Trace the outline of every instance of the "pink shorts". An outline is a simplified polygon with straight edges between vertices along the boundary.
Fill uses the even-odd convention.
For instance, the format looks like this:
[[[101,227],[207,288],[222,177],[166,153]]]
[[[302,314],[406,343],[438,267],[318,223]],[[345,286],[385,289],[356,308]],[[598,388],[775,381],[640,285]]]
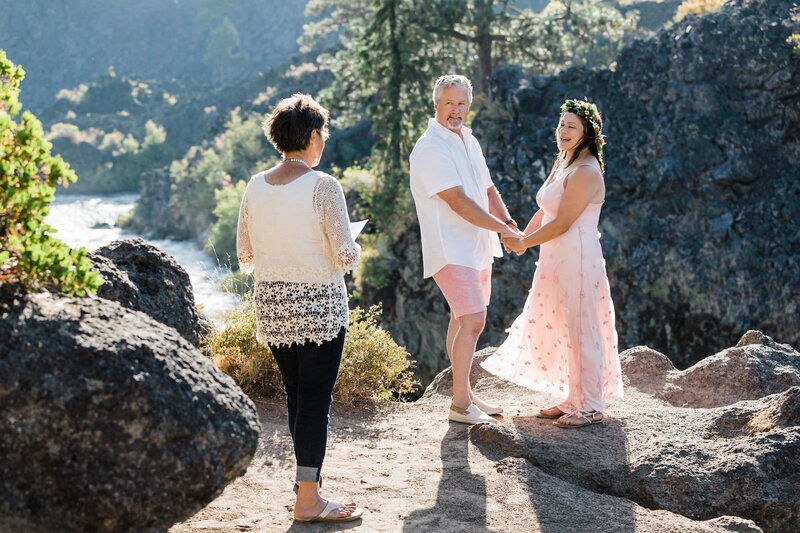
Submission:
[[[491,293],[491,267],[479,270],[459,265],[448,264],[433,275],[434,280],[442,292],[456,320],[464,315],[477,313],[485,310],[489,304]]]

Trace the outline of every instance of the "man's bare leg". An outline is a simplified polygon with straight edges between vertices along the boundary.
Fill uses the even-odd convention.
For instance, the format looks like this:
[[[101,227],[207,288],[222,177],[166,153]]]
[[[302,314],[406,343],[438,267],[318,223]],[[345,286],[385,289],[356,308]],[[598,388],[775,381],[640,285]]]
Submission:
[[[451,310],[450,319],[447,332],[446,349],[448,358],[452,365],[453,362],[452,355],[453,342],[456,334],[460,326],[458,319],[457,320]]]
[[[452,366],[453,360],[452,355],[453,343],[455,336],[459,329],[460,325],[459,319],[457,319],[451,311],[449,324],[447,334],[447,338],[446,349],[448,358]],[[474,398],[471,387],[471,383],[468,383],[469,389],[469,394],[470,402],[474,404]]]
[[[457,320],[459,328],[454,335],[450,355],[453,371],[453,404],[462,409],[467,409],[472,403],[472,394],[469,380],[471,367],[478,339],[485,326],[486,310],[472,314],[464,315]]]

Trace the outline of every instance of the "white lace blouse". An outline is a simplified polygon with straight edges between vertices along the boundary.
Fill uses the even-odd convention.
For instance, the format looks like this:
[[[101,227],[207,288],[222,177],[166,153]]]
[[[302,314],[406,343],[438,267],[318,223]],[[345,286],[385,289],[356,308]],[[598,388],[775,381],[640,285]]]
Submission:
[[[348,308],[344,274],[355,269],[360,257],[360,246],[352,239],[343,189],[337,180],[324,173],[312,170],[286,185],[273,185],[266,182],[264,172],[254,175],[246,188],[240,208],[237,232],[237,254],[241,271],[248,274],[254,272],[256,282],[254,300],[257,323],[257,341],[263,344],[278,345],[312,341],[318,344],[333,339],[348,322]]]

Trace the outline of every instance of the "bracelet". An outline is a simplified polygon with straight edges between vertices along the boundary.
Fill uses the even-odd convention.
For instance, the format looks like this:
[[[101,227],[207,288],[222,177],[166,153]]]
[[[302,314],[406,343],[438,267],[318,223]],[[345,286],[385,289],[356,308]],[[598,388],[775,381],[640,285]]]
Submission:
[[[511,225],[513,224],[516,228],[517,224],[513,219],[509,219],[504,222],[507,225]]]

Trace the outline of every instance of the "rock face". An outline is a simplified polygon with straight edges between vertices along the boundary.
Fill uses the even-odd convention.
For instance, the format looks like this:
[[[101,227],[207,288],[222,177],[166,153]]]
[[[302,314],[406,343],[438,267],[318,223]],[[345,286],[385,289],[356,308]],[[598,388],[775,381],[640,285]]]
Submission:
[[[733,344],[742,331],[758,326],[795,345],[800,344],[800,261],[796,252],[800,243],[796,221],[800,215],[800,181],[796,163],[800,150],[800,64],[786,40],[800,29],[792,0],[730,0],[720,12],[703,17],[689,16],[649,40],[635,41],[620,53],[615,70],[572,69],[554,77],[526,77],[516,70],[500,70],[494,78],[492,92],[499,104],[479,112],[472,126],[481,142],[495,183],[521,226],[535,212],[535,193],[548,174],[555,155],[553,133],[563,99],[590,96],[605,116],[607,193],[600,227],[622,346],[646,344],[669,356],[682,369],[706,355]],[[432,281],[422,282],[419,231],[415,225],[396,243],[385,260],[397,275],[393,286],[381,295],[392,334],[414,354],[427,378],[448,364],[444,348],[448,313],[442,297]],[[492,301],[482,342],[497,344],[505,337],[504,330],[520,310],[529,289],[538,251],[532,250],[521,257],[505,258],[495,263]]]
[[[704,359],[688,369],[677,371],[666,356],[646,347],[634,347],[621,354],[621,362],[624,374],[639,389],[666,400],[674,406],[709,407],[720,407],[744,400],[756,399],[785,391],[791,387],[800,387],[800,369],[797,352],[791,346],[777,344],[770,338],[757,331],[748,331],[736,346]]]
[[[536,416],[512,416],[495,426],[484,424],[470,428],[471,441],[498,460],[504,457],[524,459],[543,472],[589,491],[625,498],[647,508],[667,510],[695,520],[710,520],[725,515],[751,520],[766,532],[800,531],[800,354],[790,346],[778,344],[759,332],[748,332],[739,345],[708,357],[685,371],[677,371],[665,355],[641,346],[622,353],[625,398],[609,406],[605,423],[579,430],[563,430]],[[509,405],[536,394],[477,370],[472,372],[475,387],[482,397]],[[446,370],[430,385],[423,398],[450,394],[451,380]],[[492,353],[493,348],[477,353],[476,363]],[[539,407],[551,406],[551,401],[541,393]]]
[[[0,531],[164,531],[174,522],[185,519],[220,494],[227,483],[244,473],[255,451],[260,427],[254,405],[229,378],[214,368],[210,361],[173,329],[143,314],[102,298],[67,299],[47,294],[25,294],[0,285],[0,487]]]
[[[170,209],[170,203],[173,193],[168,169],[162,168],[152,170],[142,174],[139,179],[139,184],[141,195],[129,219],[124,224],[125,229],[129,231],[166,236],[181,240],[188,240],[195,236],[191,222],[174,209]]]
[[[195,305],[190,279],[185,270],[170,256],[155,246],[140,238],[113,242],[90,253],[89,257],[106,282],[96,292],[100,297],[117,302],[129,309],[141,311],[158,321],[177,330],[180,334],[195,346],[199,346],[201,338],[208,330],[209,324],[200,314]]]

